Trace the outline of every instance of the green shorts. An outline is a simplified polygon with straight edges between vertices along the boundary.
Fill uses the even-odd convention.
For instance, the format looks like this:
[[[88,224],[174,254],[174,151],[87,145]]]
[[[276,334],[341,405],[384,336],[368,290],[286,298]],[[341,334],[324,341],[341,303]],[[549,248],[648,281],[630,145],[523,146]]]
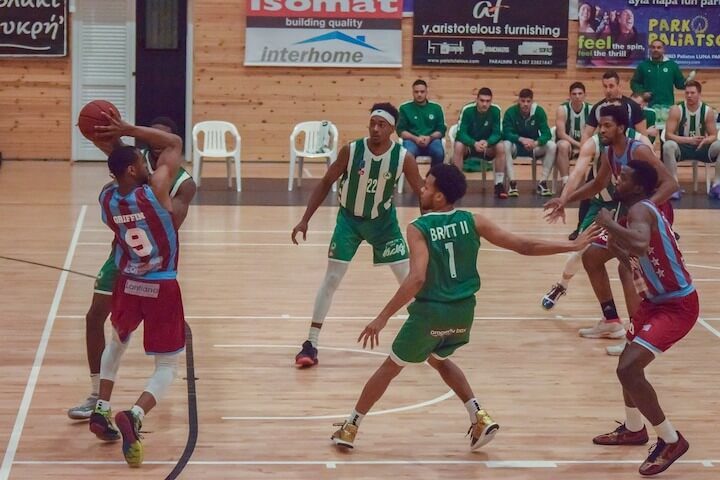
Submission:
[[[368,242],[373,248],[373,263],[377,265],[391,264],[407,260],[409,258],[408,249],[398,224],[396,212],[394,207],[375,219],[366,219],[354,216],[346,209],[341,207],[338,212],[336,224],[328,252],[328,257],[333,260],[347,263],[351,261],[363,240]]]
[[[696,149],[695,146],[684,144],[678,144],[680,151],[680,160],[695,160],[700,161],[704,163],[712,163],[709,157],[709,150],[710,146],[706,145],[699,149]]]
[[[606,208],[606,209],[611,211],[617,208],[618,204],[616,201],[607,201],[609,202],[602,201],[596,198],[592,198],[590,201],[590,206],[587,213],[583,219],[578,230],[580,232],[581,232],[588,228],[594,221],[597,215],[602,208]]]
[[[118,273],[118,269],[114,260],[115,256],[113,248],[108,258],[101,268],[96,277],[94,288],[94,292],[105,295],[112,295]]]
[[[399,365],[405,365],[411,363],[423,363],[431,355],[439,359],[445,359],[454,353],[456,349],[468,343],[474,316],[476,300],[474,295],[468,298],[451,303],[424,301],[417,300],[408,306],[409,317],[402,326],[395,339],[392,346],[391,358]]]

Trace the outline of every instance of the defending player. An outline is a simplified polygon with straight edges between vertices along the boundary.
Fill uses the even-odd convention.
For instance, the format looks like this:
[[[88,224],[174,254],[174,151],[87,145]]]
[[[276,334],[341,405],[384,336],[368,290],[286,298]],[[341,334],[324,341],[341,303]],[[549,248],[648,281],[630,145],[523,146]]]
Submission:
[[[609,249],[633,272],[637,289],[643,299],[632,318],[632,323],[627,335],[628,344],[618,361],[617,374],[623,389],[626,413],[626,422],[612,432],[594,437],[593,443],[603,445],[638,445],[647,443],[649,437],[641,416],[648,419],[658,435],[657,443],[638,471],[643,475],[655,475],[665,470],[689,449],[689,444],[668,420],[659,404],[656,392],[646,378],[644,370],[656,357],[682,339],[694,326],[699,314],[699,300],[669,222],[650,199],[658,183],[657,170],[651,165],[641,161],[630,161],[621,170],[615,193],[615,197],[629,207],[626,226],[613,220],[612,215],[603,208],[595,220],[607,230]]]
[[[398,224],[393,198],[394,187],[401,174],[405,175],[414,192],[419,196],[422,182],[414,157],[399,144],[390,140],[398,117],[397,109],[388,103],[379,103],[372,106],[369,124],[369,137],[356,140],[342,148],[337,158],[313,192],[301,221],[294,227],[291,236],[293,243],[297,244],[296,235],[301,232],[305,241],[309,221],[329,192],[332,184],[339,180],[338,194],[340,205],[336,224],[328,252],[328,263],[325,277],[316,296],[308,337],[295,359],[296,367],[310,367],[318,364],[317,347],[319,334],[335,293],[360,244],[365,241],[372,245],[374,265],[389,265],[399,283],[407,276],[408,268],[407,245]]]
[[[582,250],[600,230],[595,227],[589,228],[574,241],[554,242],[521,237],[504,230],[483,216],[456,209],[453,204],[465,195],[467,186],[465,177],[455,165],[440,164],[431,168],[421,194],[421,207],[426,213],[408,225],[407,236],[410,247],[410,272],[388,304],[372,322],[365,327],[358,340],[373,348],[379,344],[379,333],[386,325],[390,317],[414,298],[414,302],[408,307],[409,317],[396,336],[389,356],[366,384],[354,409],[347,419],[331,437],[336,445],[352,448],[360,423],[363,418],[384,393],[389,384],[406,365],[428,362],[464,403],[470,418],[470,446],[473,451],[492,440],[499,427],[481,406],[460,368],[449,359],[456,349],[468,343],[476,302],[475,294],[480,289],[480,280],[477,268],[477,257],[481,237],[500,247],[509,249],[524,255],[545,255]]]

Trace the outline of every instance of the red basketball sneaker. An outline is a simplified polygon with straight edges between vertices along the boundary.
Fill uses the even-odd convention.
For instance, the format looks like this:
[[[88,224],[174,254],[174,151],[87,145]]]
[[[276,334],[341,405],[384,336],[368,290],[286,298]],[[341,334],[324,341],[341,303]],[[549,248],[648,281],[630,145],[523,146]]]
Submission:
[[[669,444],[659,438],[656,444],[647,458],[638,470],[641,475],[649,476],[658,474],[664,471],[686,452],[689,448],[689,444],[685,438],[678,432],[679,441]]]
[[[647,443],[649,439],[645,425],[639,432],[632,432],[626,428],[625,424],[622,424],[612,432],[600,435],[593,438],[593,443],[599,445],[642,445]]]

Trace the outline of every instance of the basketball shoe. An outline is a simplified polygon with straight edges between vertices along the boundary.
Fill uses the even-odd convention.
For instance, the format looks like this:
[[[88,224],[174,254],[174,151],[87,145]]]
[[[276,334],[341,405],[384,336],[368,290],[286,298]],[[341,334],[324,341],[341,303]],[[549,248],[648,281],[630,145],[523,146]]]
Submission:
[[[619,339],[625,337],[625,328],[621,322],[609,322],[602,319],[594,326],[587,328],[581,328],[578,332],[581,337],[588,338],[600,338]]]
[[[566,294],[566,290],[563,286],[557,283],[543,296],[541,303],[542,307],[547,310],[552,309],[559,300],[560,297]]]
[[[664,471],[686,452],[689,448],[689,444],[685,438],[678,432],[679,441],[669,444],[659,438],[656,444],[652,447],[649,455],[640,467],[638,472],[642,475],[649,476],[658,474]]]
[[[545,181],[540,181],[537,185],[536,190],[539,195],[544,197],[548,196],[552,196],[553,194],[552,190],[547,186],[547,182]]]
[[[471,436],[470,450],[473,451],[488,443],[493,439],[499,428],[499,425],[495,422],[492,419],[484,409],[481,409],[476,412],[477,423],[472,424],[467,433]]]
[[[130,467],[138,467],[142,464],[144,457],[143,447],[141,440],[142,438],[139,432],[142,426],[140,420],[135,416],[131,410],[128,410],[117,413],[115,417],[115,421],[123,439],[122,448],[125,459]]]
[[[599,445],[642,445],[647,443],[649,439],[646,428],[644,425],[641,431],[635,432],[628,430],[624,424],[620,424],[620,426],[613,431],[605,434],[599,435],[593,438],[593,443]]]
[[[111,411],[109,410],[104,412],[97,409],[95,409],[90,416],[89,428],[91,432],[95,434],[97,438],[103,441],[115,441],[119,439],[120,435],[117,429],[113,426],[111,418]]]
[[[332,425],[341,427],[331,435],[331,440],[338,446],[349,448],[354,448],[354,440],[358,430],[358,426],[354,424],[349,423],[346,421],[342,423],[336,423]]]
[[[90,418],[95,409],[96,404],[98,399],[98,395],[92,394],[86,398],[84,402],[67,410],[67,414],[70,419],[77,420],[85,420]]]
[[[509,197],[517,197],[519,196],[519,192],[517,186],[517,182],[515,181],[509,181],[509,188],[507,193]]]
[[[313,347],[312,343],[308,340],[302,344],[302,348],[300,352],[296,355],[295,360],[295,366],[299,368],[312,367],[318,363],[318,359],[317,355],[318,353],[317,348]]]

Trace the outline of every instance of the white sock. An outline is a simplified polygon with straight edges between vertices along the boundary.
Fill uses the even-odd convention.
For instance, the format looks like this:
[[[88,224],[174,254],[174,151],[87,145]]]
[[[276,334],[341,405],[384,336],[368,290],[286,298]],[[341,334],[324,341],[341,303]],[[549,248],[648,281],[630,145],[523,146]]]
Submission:
[[[659,438],[663,440],[667,443],[676,443],[679,439],[678,433],[667,418],[661,424],[654,426],[654,428]]]
[[[637,432],[643,429],[644,425],[643,418],[638,408],[625,406],[626,418],[625,425],[628,430],[632,432]]]
[[[142,422],[144,418],[145,414],[145,412],[143,408],[137,405],[134,405],[131,410],[135,417]]]
[[[309,330],[308,337],[308,339],[315,348],[317,348],[319,337],[320,332],[320,328],[314,327],[311,326]]]
[[[90,374],[91,382],[91,395],[96,396],[98,395],[99,391],[100,378],[100,374],[98,373],[93,373],[95,374]]]
[[[497,172],[494,174],[495,180],[495,184],[504,184],[504,180],[505,174],[502,172]]]
[[[366,414],[361,414],[357,412],[354,408],[352,412],[347,419],[347,423],[352,424],[353,424],[359,427],[360,424],[365,415]]]
[[[563,186],[567,184],[569,179],[569,176],[564,176],[560,178]]]
[[[481,406],[479,402],[476,398],[472,398],[464,404],[468,412],[470,419],[471,423],[473,424],[477,423],[477,419],[476,412],[480,410]]]
[[[110,402],[109,400],[105,401],[107,400],[98,399],[96,403],[96,409],[102,412],[106,412],[110,410],[111,408]]]

